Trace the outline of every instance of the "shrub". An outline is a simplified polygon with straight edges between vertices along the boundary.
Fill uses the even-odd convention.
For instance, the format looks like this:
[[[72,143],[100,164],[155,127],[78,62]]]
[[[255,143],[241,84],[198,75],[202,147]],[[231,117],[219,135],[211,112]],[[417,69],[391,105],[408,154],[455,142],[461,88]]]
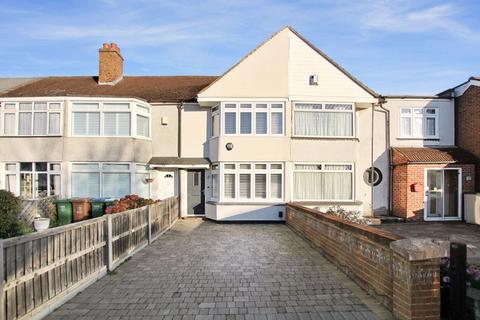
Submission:
[[[141,197],[137,195],[128,195],[119,200],[115,200],[112,205],[106,208],[105,213],[110,214],[117,213],[133,209],[138,208],[158,202],[151,199],[146,199]]]
[[[16,236],[31,232],[32,228],[24,221],[20,220],[18,216],[21,210],[20,199],[16,197],[13,193],[4,190],[0,190],[0,238],[7,238]]]
[[[329,207],[329,208],[326,213],[337,217],[347,221],[356,223],[361,224],[368,224],[368,219],[365,219],[362,215],[361,211],[355,210],[347,210],[339,206],[332,206],[334,207]]]

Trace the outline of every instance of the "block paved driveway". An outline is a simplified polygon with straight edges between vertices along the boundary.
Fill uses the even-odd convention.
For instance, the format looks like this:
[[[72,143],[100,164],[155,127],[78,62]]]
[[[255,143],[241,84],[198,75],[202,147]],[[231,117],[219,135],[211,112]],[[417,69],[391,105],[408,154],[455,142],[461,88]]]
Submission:
[[[107,276],[98,281],[51,314],[47,319],[251,319],[389,319],[389,314],[361,290],[317,251],[285,225],[277,224],[222,224],[196,219],[178,221],[173,228]]]

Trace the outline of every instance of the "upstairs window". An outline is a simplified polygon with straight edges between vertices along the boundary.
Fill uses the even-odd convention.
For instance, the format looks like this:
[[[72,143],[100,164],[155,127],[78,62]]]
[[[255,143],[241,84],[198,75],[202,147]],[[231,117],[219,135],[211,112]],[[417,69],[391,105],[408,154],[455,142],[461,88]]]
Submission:
[[[294,136],[303,137],[315,137],[348,138],[354,137],[354,105],[349,103],[345,104],[331,103],[296,103],[294,106]]]
[[[128,137],[133,136],[150,138],[150,108],[142,105],[125,102],[73,102],[72,107],[72,135],[77,136],[96,136],[119,137]]]
[[[223,103],[221,106],[221,113],[222,131],[224,135],[284,135],[284,103],[251,103],[243,102],[241,103]],[[212,116],[212,127],[215,131],[217,118],[214,117],[218,114],[214,112]]]
[[[438,108],[402,108],[400,116],[400,138],[438,138]]]
[[[1,133],[4,135],[13,136],[17,135],[24,136],[46,136],[51,135],[58,136],[62,134],[62,119],[63,111],[61,102],[55,102],[39,101],[37,102],[7,102],[3,104],[2,113],[2,125],[3,129]]]

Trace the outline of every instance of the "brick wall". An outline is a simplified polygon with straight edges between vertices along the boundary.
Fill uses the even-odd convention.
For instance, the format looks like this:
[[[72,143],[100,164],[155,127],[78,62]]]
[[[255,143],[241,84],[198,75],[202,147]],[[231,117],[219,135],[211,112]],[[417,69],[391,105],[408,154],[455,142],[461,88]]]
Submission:
[[[98,80],[99,84],[114,84],[123,78],[123,58],[120,53],[120,49],[118,47],[115,43],[109,44],[105,43],[102,48],[99,49],[99,76]]]
[[[480,133],[480,87],[476,86],[470,86],[464,93],[463,95],[455,99],[455,123],[456,145],[470,152],[478,158],[480,159],[480,141],[479,137]],[[480,163],[477,164],[476,187],[477,191],[480,191]]]
[[[424,216],[424,200],[425,190],[424,186],[425,168],[462,168],[462,193],[475,192],[475,165],[471,164],[409,164],[407,165],[399,165],[394,167],[392,176],[393,192],[392,198],[393,206],[393,215],[411,220],[423,220]],[[412,187],[416,183],[419,187],[418,191],[414,191]],[[471,181],[465,181],[467,176],[471,177]]]
[[[359,285],[392,312],[395,319],[440,319],[440,285],[439,281],[440,263],[439,257],[446,255],[444,251],[436,245],[417,239],[403,239],[399,236],[382,230],[345,221],[333,216],[295,204],[288,204],[286,222],[289,227],[321,250],[321,252]]]

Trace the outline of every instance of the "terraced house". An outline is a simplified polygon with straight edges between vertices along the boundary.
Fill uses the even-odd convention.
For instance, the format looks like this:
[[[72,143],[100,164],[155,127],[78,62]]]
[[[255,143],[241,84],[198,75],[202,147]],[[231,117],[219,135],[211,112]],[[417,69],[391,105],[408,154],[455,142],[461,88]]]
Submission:
[[[1,95],[0,186],[26,198],[35,198],[51,195],[62,197],[119,197],[132,193],[159,199],[180,194],[182,215],[202,215],[215,220],[283,220],[286,202],[299,202],[324,209],[334,205],[361,210],[365,216],[393,213],[404,218],[427,219],[461,219],[462,193],[474,189],[474,163],[470,154],[455,147],[454,100],[451,94],[432,96],[382,96],[366,86],[290,27],[286,27],[269,38],[220,77],[197,76],[135,77],[123,75],[123,58],[117,44],[105,44],[99,51],[99,77],[51,77],[35,79],[14,88]]]

